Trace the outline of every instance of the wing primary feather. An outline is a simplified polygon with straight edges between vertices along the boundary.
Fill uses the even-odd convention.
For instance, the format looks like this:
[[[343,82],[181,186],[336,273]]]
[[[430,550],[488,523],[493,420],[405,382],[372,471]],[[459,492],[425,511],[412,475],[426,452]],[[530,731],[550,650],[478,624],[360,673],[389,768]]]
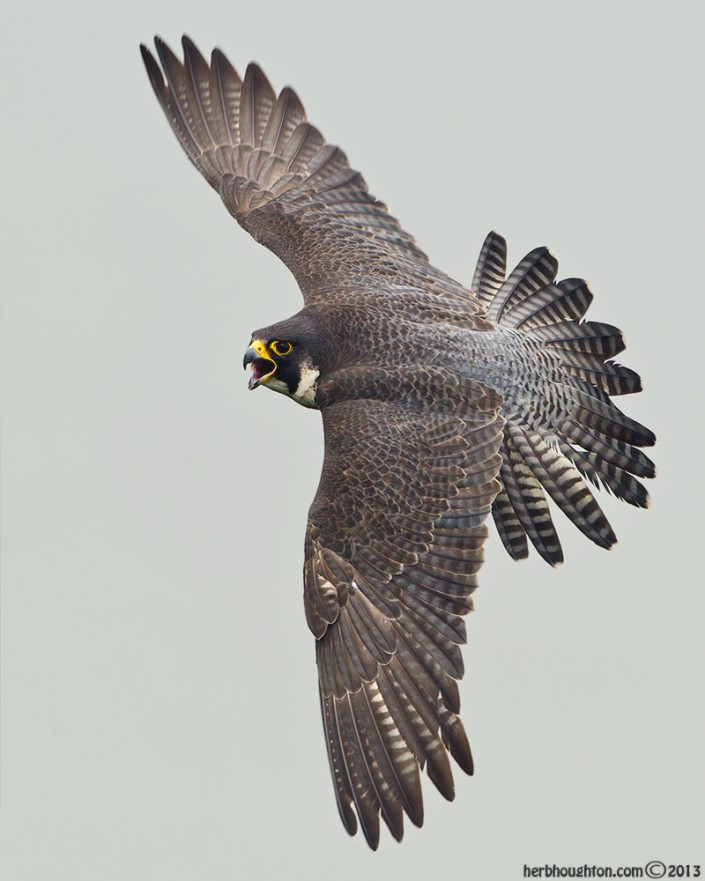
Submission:
[[[366,840],[371,849],[376,850],[379,844],[379,815],[380,805],[376,795],[361,751],[347,696],[339,700],[333,699],[332,705],[335,722],[339,733],[343,759],[361,827]]]
[[[352,809],[353,795],[345,764],[337,725],[333,708],[334,698],[324,696],[323,691],[319,690],[320,702],[326,737],[326,744],[334,785],[335,796],[339,814],[346,831],[351,835],[355,835],[357,831],[357,822],[355,813]]]
[[[200,123],[193,112],[194,121],[204,137],[209,143],[202,145],[212,147],[217,146],[209,122],[210,113],[209,68],[203,57],[193,42],[185,34],[182,39],[182,43],[184,54],[184,65],[187,75],[185,79],[185,85],[189,98],[189,102],[197,113]]]
[[[420,827],[423,823],[423,805],[417,759],[414,753],[404,739],[384,698],[377,682],[372,682],[362,690],[369,709],[370,716],[374,721],[377,733],[384,749],[396,792],[413,824]]]
[[[166,43],[159,38],[155,36],[155,45],[166,79],[170,100],[167,99],[167,105],[171,113],[168,114],[173,124],[177,123],[182,134],[182,144],[190,145],[189,154],[194,161],[201,152],[201,147],[191,124],[186,114],[184,104],[185,78],[182,64]]]
[[[358,691],[348,696],[351,715],[361,755],[366,765],[368,774],[380,806],[382,817],[396,841],[401,841],[403,837],[403,826],[402,793],[388,755],[386,747],[380,735],[363,687]]]
[[[474,772],[474,764],[469,742],[460,717],[449,708],[439,701],[438,706],[438,713],[443,739],[453,758],[465,773],[471,776]]]
[[[211,90],[217,97],[218,118],[219,128],[222,124],[219,138],[231,146],[235,146],[241,142],[239,121],[242,92],[242,80],[223,52],[216,48],[211,54]]]
[[[400,702],[407,716],[423,746],[426,766],[429,777],[442,795],[448,800],[453,800],[455,793],[452,773],[445,748],[438,736],[438,722],[435,710],[435,698],[432,705],[429,698],[418,687],[406,670],[403,663],[397,662],[387,668],[389,676],[395,689]]]

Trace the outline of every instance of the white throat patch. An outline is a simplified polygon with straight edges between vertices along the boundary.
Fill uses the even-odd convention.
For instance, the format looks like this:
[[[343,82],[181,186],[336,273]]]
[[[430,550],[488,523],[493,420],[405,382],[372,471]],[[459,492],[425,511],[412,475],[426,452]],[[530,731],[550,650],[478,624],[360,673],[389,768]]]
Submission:
[[[268,379],[263,382],[263,387],[287,396],[303,406],[310,408],[315,408],[316,383],[319,376],[319,370],[311,366],[304,366],[301,371],[301,375],[299,383],[294,393],[291,393],[287,384],[274,376]]]
[[[319,376],[319,370],[312,366],[310,367],[303,367],[299,384],[296,390],[292,396],[300,405],[307,407],[315,407],[316,383]]]

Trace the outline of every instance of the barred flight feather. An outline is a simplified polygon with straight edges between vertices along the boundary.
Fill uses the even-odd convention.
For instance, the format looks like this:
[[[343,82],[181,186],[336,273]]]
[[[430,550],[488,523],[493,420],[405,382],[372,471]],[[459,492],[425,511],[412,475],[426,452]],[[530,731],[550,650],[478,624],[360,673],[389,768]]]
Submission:
[[[638,507],[645,508],[649,507],[649,496],[644,486],[627,471],[611,464],[596,454],[585,450],[578,450],[562,442],[560,448],[564,455],[572,460],[581,473],[595,485],[605,489],[616,497]]]
[[[649,429],[622,413],[605,395],[601,396],[598,389],[593,389],[591,395],[579,391],[576,395],[578,404],[573,417],[575,421],[608,437],[636,446],[653,446],[655,442],[655,435]]]
[[[605,358],[611,358],[623,351],[625,347],[621,332],[617,328],[601,322],[587,321],[580,323],[573,321],[564,321],[556,324],[539,326],[532,329],[532,334],[554,348],[582,352]]]
[[[505,433],[504,447],[505,455],[500,471],[500,476],[507,498],[513,510],[515,517],[508,521],[508,529],[518,521],[540,556],[553,566],[560,565],[563,561],[563,554],[542,487],[540,482],[529,467],[514,444],[509,434]],[[497,508],[497,516],[502,517],[503,508]]]
[[[557,397],[542,401],[530,416],[520,410],[512,397],[505,402],[503,413],[507,419],[501,471],[502,489],[493,502],[493,517],[505,549],[514,560],[527,557],[529,538],[543,558],[554,565],[562,561],[563,555],[543,489],[579,529],[596,544],[609,549],[617,539],[582,477],[608,489],[620,498],[641,508],[648,504],[648,493],[633,476],[654,477],[653,463],[636,447],[652,445],[654,433],[622,414],[608,396],[639,392],[642,382],[635,371],[609,360],[624,349],[622,333],[610,324],[582,320],[593,298],[584,280],[575,278],[554,281],[558,264],[545,248],[536,248],[521,261],[506,281],[498,274],[505,264],[489,255],[506,253],[506,246],[493,231],[487,238],[480,254],[473,282],[477,290],[483,290],[488,317],[501,327],[519,334],[535,358],[543,358],[550,370],[551,357],[563,372],[562,386],[554,385],[550,393]]]
[[[515,560],[525,559],[528,555],[527,535],[518,518],[505,488],[503,488],[497,496],[492,508],[494,522],[504,546],[511,557]]]
[[[505,239],[492,231],[486,238],[480,254],[471,287],[483,304],[489,304],[496,296],[505,279],[507,249]]]
[[[528,254],[517,266],[498,291],[494,298],[487,307],[488,318],[498,324],[504,323],[505,315],[507,323],[512,324],[512,312],[518,308],[538,290],[544,288],[552,282],[555,277],[558,265],[557,261],[546,248],[537,248]]]
[[[608,548],[615,544],[616,538],[604,514],[590,491],[571,462],[554,449],[546,444],[538,435],[511,428],[512,439],[528,466],[561,509],[584,534],[601,547]]]

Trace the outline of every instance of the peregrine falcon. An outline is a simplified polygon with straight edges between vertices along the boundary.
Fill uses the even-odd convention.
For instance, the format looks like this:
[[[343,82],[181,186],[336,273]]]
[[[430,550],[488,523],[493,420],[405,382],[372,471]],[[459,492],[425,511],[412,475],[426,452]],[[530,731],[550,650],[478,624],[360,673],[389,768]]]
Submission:
[[[422,769],[446,799],[454,799],[450,757],[469,775],[474,763],[461,719],[457,681],[463,676],[464,616],[471,611],[490,511],[506,551],[516,560],[527,557],[529,542],[551,566],[564,559],[546,496],[594,543],[609,549],[617,539],[585,480],[640,508],[648,505],[648,494],[637,478],[654,477],[654,465],[640,448],[654,445],[655,434],[620,411],[610,397],[640,391],[640,376],[612,359],[625,348],[618,328],[583,318],[593,296],[582,278],[557,279],[557,261],[545,247],[535,248],[507,275],[505,239],[492,231],[484,241],[470,289],[437,269],[350,166],[345,154],[309,123],[297,94],[287,86],[277,95],[258,65],[250,63],[242,79],[218,48],[207,62],[189,38],[183,37],[183,63],[161,39],[155,38],[157,60],[145,46],[140,47],[153,89],[181,146],[239,224],[287,265],[300,287],[305,305],[295,316],[254,332],[244,357],[251,389],[265,386],[321,413],[326,444],[321,479],[308,516],[303,574],[305,618],[314,637],[325,739],[340,818],[351,836],[360,825],[370,848],[378,848],[381,816],[395,839],[402,839],[404,813],[417,827],[423,824]]]

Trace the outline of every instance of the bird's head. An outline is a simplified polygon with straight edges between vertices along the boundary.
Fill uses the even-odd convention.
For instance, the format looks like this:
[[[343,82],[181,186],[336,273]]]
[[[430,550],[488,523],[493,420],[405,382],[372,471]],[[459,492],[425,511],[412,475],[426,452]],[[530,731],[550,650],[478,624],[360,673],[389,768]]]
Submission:
[[[304,406],[315,407],[316,382],[319,374],[306,343],[300,338],[279,332],[273,335],[271,329],[254,333],[243,360],[243,367],[250,370],[249,389],[254,389],[261,385],[288,396]]]

